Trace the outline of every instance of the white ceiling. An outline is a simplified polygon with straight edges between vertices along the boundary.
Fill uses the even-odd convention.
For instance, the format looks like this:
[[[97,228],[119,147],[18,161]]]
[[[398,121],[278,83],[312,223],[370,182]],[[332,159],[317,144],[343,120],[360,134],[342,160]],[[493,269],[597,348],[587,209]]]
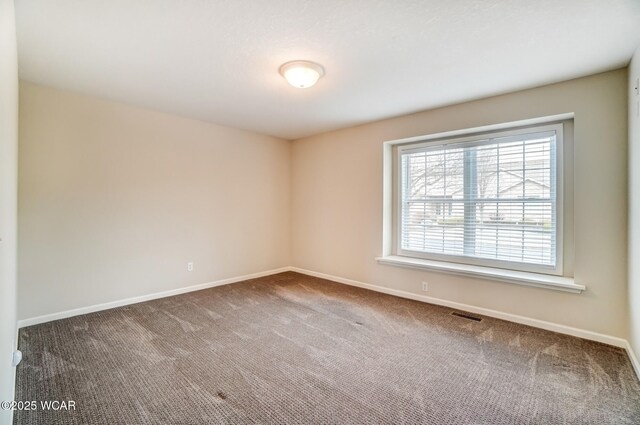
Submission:
[[[253,0],[16,0],[20,76],[23,80],[93,95],[289,139],[458,102],[569,79],[627,65],[634,49],[640,44],[640,0]],[[314,60],[325,66],[326,74],[314,88],[300,90],[289,86],[277,72],[281,63],[298,59]]]

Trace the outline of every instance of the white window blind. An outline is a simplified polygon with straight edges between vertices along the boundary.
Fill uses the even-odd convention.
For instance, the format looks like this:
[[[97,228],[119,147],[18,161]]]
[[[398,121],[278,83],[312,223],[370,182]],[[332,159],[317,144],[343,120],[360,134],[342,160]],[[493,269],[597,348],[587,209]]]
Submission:
[[[559,224],[558,146],[561,142],[562,125],[552,125],[505,132],[467,137],[463,139],[437,141],[401,146],[399,150],[399,246],[401,254],[412,256],[551,273],[561,274]]]

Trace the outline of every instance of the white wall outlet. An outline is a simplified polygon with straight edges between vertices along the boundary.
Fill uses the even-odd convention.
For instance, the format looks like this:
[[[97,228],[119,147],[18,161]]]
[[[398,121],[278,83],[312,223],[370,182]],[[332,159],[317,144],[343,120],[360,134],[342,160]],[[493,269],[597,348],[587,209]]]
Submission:
[[[425,281],[423,281],[421,286],[421,290],[425,292],[428,292],[429,290],[429,283]]]
[[[188,272],[192,272],[194,268],[194,263],[192,262],[188,262],[187,265],[187,270]]]
[[[22,359],[22,354],[20,350],[16,350],[13,352],[12,361],[12,366],[15,367],[19,365]]]

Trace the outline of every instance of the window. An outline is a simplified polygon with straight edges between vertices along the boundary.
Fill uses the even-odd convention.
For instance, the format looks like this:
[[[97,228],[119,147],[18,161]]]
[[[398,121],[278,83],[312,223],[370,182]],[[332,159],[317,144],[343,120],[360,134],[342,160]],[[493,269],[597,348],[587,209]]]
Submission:
[[[559,275],[563,274],[562,191],[562,162],[563,124],[548,124],[508,130],[479,133],[458,137],[397,144],[395,170],[396,192],[395,237],[396,254],[401,256],[523,271]]]

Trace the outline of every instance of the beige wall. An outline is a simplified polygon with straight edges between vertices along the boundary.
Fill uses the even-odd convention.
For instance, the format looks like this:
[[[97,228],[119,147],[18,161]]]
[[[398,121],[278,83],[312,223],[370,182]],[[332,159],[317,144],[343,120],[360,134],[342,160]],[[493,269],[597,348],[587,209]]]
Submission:
[[[12,354],[16,346],[16,249],[17,237],[16,233],[17,195],[18,97],[18,81],[16,39],[13,0],[0,0],[0,240],[0,400],[13,400],[15,370],[11,365]],[[11,423],[11,411],[0,409],[0,424]]]
[[[292,147],[292,266],[418,294],[421,280],[430,282],[429,296],[557,323],[624,338],[627,334],[626,282],[627,228],[627,71],[623,69],[562,83],[433,110],[324,134],[295,141]],[[575,276],[578,282],[587,285],[588,290],[581,295],[477,279],[378,265],[374,259],[382,253],[382,141],[564,113],[575,112],[575,221]]]
[[[629,258],[629,298],[628,302],[629,308],[629,341],[636,355],[640,355],[640,97],[635,90],[637,80],[640,76],[640,46],[636,51],[629,67],[629,84],[628,88],[629,98]]]
[[[290,193],[290,142],[278,139],[38,86],[22,82],[20,89],[19,204],[19,296],[18,315],[22,319],[278,268],[289,265]],[[188,273],[185,264],[194,261],[195,271]]]

